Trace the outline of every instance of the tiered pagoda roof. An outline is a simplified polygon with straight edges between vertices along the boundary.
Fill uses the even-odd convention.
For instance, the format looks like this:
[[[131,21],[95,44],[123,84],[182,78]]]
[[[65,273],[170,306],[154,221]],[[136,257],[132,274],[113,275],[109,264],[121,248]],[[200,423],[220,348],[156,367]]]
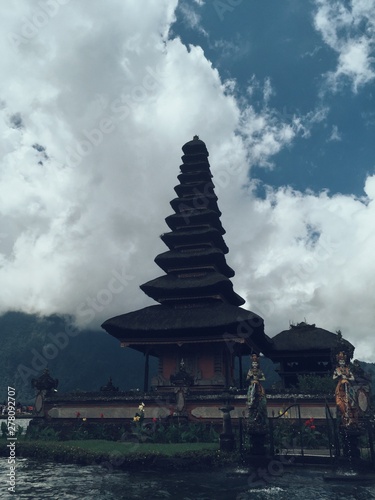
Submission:
[[[225,257],[229,250],[222,237],[225,233],[220,220],[221,213],[218,207],[205,143],[195,136],[193,140],[183,146],[181,172],[178,178],[181,183],[174,188],[177,195],[170,203],[175,213],[166,218],[166,223],[171,230],[160,237],[169,250],[156,256],[155,262],[166,274],[144,284],[139,287],[159,304],[113,318],[104,322],[102,326],[106,331],[120,340],[124,344],[142,351],[146,351],[146,346],[176,343],[217,342],[225,342],[232,341],[238,344],[240,351],[245,353],[262,350],[262,344],[269,344],[269,339],[264,334],[263,318],[240,307],[245,301],[235,293],[230,278],[234,276],[234,271],[227,265]]]

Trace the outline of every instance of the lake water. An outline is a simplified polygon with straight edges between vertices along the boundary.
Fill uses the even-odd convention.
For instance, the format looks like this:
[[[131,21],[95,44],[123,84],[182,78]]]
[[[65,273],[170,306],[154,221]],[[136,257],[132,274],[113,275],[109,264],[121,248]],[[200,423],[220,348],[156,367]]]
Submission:
[[[321,469],[307,469],[301,470],[285,468],[281,471],[275,468],[273,475],[268,474],[265,481],[261,482],[243,470],[233,469],[205,472],[171,472],[167,470],[158,472],[138,472],[109,471],[99,466],[88,466],[66,465],[21,458],[17,458],[16,494],[7,493],[6,476],[8,466],[6,458],[0,458],[0,474],[1,478],[0,499],[84,499],[107,500],[122,499],[133,500],[137,499],[210,500],[256,500],[260,499],[295,500],[318,500],[322,499],[333,500],[364,500],[375,499],[375,484],[325,482],[322,475],[329,471]]]

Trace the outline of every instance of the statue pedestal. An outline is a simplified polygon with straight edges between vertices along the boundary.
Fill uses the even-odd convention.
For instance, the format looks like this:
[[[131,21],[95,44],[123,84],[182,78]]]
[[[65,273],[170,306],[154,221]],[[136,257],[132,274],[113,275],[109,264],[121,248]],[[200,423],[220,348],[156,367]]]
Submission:
[[[234,451],[235,449],[235,443],[234,436],[233,434],[229,434],[221,433],[219,438],[220,446],[220,450],[223,451]]]
[[[350,460],[356,460],[360,459],[359,438],[362,432],[358,428],[342,427],[340,430],[343,446],[343,453],[344,457]]]
[[[266,451],[265,444],[266,440],[267,432],[263,431],[249,430],[248,434],[250,439],[250,454],[256,456],[264,456],[266,455]]]
[[[235,407],[228,405],[219,409],[223,412],[223,431],[220,435],[219,439],[220,445],[220,451],[233,451],[235,448],[235,442],[234,435],[232,429],[230,413]]]

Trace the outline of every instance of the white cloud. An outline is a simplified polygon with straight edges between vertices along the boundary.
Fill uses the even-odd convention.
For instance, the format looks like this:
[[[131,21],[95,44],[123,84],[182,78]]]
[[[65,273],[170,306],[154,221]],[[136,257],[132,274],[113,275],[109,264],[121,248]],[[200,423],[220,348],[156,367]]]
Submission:
[[[271,336],[288,327],[289,321],[307,321],[333,331],[340,327],[345,337],[357,345],[360,341],[362,347],[355,354],[362,359],[374,359],[373,326],[375,315],[372,303],[371,284],[375,278],[375,267],[371,257],[375,243],[373,228],[375,177],[368,177],[366,184],[367,200],[358,200],[350,196],[338,195],[331,197],[326,193],[317,194],[296,192],[288,188],[276,190],[270,188],[266,201],[244,196],[241,200],[225,202],[236,207],[236,215],[229,216],[231,224],[226,224],[231,251],[229,255],[231,265],[236,271],[235,283],[237,291],[247,299],[247,307],[261,314],[266,320],[267,331]]]
[[[273,167],[273,157],[285,147],[289,147],[297,137],[308,138],[314,126],[325,119],[329,109],[321,107],[309,112],[305,115],[289,114],[286,110],[282,114],[268,104],[274,92],[269,79],[265,80],[264,85],[262,85],[253,77],[247,89],[247,93],[250,97],[250,103],[242,98],[240,100],[242,112],[240,117],[239,130],[242,136],[248,152],[248,158],[250,166],[254,165],[271,168]],[[251,102],[256,99],[256,93],[260,91],[262,95],[262,107],[258,110]]]
[[[275,93],[274,89],[273,89],[270,78],[266,78],[263,91],[263,98],[265,103],[268,104],[268,103],[270,99]]]
[[[375,74],[374,59],[375,29],[375,0],[352,0],[348,3],[343,1],[332,2],[328,0],[314,0],[317,7],[314,18],[314,26],[321,34],[324,41],[337,53],[338,57],[336,69],[327,74],[328,83],[331,89],[335,91],[349,80],[355,93],[360,87],[374,80]]]
[[[223,63],[223,61],[230,59],[231,61],[244,59],[249,53],[251,49],[251,45],[250,42],[242,37],[237,33],[235,37],[231,40],[225,39],[217,39],[213,42],[209,42],[209,46],[217,52],[217,58],[219,62],[219,65]]]
[[[186,23],[188,27],[195,30],[203,35],[207,37],[208,34],[201,24],[201,15],[197,11],[192,5],[185,1],[181,1],[179,4],[179,10],[185,23]],[[195,2],[199,7],[203,6],[203,2],[200,0],[195,0]]]
[[[333,125],[332,127],[331,134],[328,140],[328,142],[335,141],[333,142],[338,142],[342,141],[342,138],[337,125]]]
[[[266,200],[255,199],[248,173],[252,164],[271,165],[273,155],[292,144],[296,137],[308,137],[312,127],[326,117],[326,110],[318,108],[305,116],[281,115],[272,110],[267,99],[262,109],[255,109],[253,103],[235,100],[233,84],[225,84],[199,47],[185,47],[179,39],[168,40],[168,31],[173,22],[177,1],[166,0],[141,2],[114,0],[106,2],[66,2],[31,38],[26,38],[13,52],[7,32],[24,36],[25,19],[35,19],[41,2],[20,0],[10,7],[2,5],[0,57],[0,139],[0,178],[3,192],[0,201],[0,280],[2,287],[0,310],[17,309],[31,312],[76,314],[78,323],[98,327],[104,319],[152,303],[139,289],[138,285],[163,273],[153,262],[155,255],[166,250],[158,235],[168,230],[163,219],[172,212],[168,202],[173,198],[182,144],[198,133],[208,146],[230,252],[227,259],[236,271],[235,289],[248,300],[248,307],[265,316],[267,332],[271,335],[304,318],[328,329],[342,328],[343,334],[355,343],[361,341],[361,358],[375,356],[375,349],[371,341],[374,310],[370,290],[375,278],[373,221],[375,177],[368,177],[365,187],[367,198],[361,201],[348,196],[294,192],[287,188],[269,192]],[[267,86],[258,89],[268,95]]]

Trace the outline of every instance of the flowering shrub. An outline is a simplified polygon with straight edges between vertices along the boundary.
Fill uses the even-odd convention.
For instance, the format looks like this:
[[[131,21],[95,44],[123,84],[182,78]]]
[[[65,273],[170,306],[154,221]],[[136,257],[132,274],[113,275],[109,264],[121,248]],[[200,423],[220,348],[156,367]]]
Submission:
[[[149,434],[150,436],[150,430],[148,426],[144,423],[145,415],[144,413],[145,405],[143,402],[138,406],[138,410],[133,418],[132,433],[137,439],[141,442],[149,441],[150,439]]]
[[[275,447],[281,449],[299,448],[301,442],[301,432],[302,434],[302,440],[304,448],[312,449],[322,447],[328,447],[328,435],[325,428],[319,425],[320,432],[317,428],[313,417],[303,422],[302,426],[297,422],[292,421],[288,419],[281,419],[275,424],[273,433]]]
[[[137,423],[142,424],[142,423],[144,419],[144,411],[145,405],[143,402],[139,405],[138,410],[133,418],[133,421]]]
[[[327,434],[322,432],[318,431],[315,425],[313,416],[311,418],[305,421],[302,431],[303,433],[303,441],[304,445],[308,448],[316,448],[325,446],[327,447],[329,446],[328,442],[328,438]]]
[[[149,421],[145,421],[145,403],[140,403],[138,410],[133,418],[131,429],[131,434],[140,442],[167,443],[182,443],[205,442],[218,442],[219,435],[211,425],[201,423],[175,422],[170,419],[171,417],[164,419],[154,417]]]
[[[304,423],[305,427],[309,428],[311,430],[315,430],[316,428],[314,424],[314,419],[312,416],[311,418],[305,421]]]

